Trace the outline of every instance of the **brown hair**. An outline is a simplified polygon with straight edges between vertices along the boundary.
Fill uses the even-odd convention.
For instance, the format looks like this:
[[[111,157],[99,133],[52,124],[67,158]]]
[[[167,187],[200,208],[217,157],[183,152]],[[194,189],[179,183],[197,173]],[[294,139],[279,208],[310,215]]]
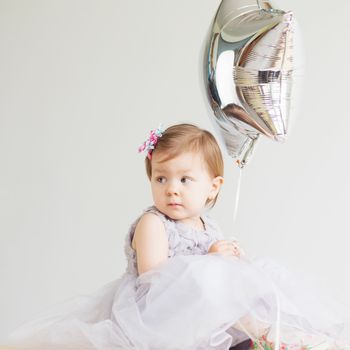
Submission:
[[[209,172],[214,177],[223,176],[224,170],[224,164],[220,148],[214,136],[209,131],[200,128],[195,125],[186,123],[182,124],[178,124],[167,128],[158,140],[153,152],[159,153],[163,152],[167,154],[162,161],[166,161],[174,158],[183,152],[199,152],[201,153],[206,164]],[[147,177],[151,180],[152,172],[152,161],[146,157],[145,161]],[[215,205],[218,195],[218,193],[215,198],[207,201],[206,205],[212,207]]]

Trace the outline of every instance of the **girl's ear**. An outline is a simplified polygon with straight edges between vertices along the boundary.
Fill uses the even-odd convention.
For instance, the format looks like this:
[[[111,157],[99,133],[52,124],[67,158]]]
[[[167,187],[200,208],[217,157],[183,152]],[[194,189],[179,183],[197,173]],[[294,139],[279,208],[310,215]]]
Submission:
[[[216,176],[212,181],[212,187],[210,193],[210,197],[215,198],[224,182],[224,178],[221,176]]]

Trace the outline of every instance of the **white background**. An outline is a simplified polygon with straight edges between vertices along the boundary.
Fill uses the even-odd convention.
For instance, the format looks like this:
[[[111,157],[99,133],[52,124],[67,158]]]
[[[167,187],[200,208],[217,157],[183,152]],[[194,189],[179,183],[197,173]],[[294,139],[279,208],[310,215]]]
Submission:
[[[201,87],[201,48],[212,19],[219,4],[219,0],[67,1],[4,1],[0,2],[0,319],[0,343],[17,326],[53,304],[75,295],[89,293],[123,274],[126,264],[123,250],[124,238],[130,224],[151,201],[142,155],[137,154],[137,148],[151,130],[162,122],[165,126],[184,121],[192,122],[213,131]],[[310,275],[341,302],[350,305],[349,258],[349,127],[349,54],[348,21],[350,2],[343,0],[328,3],[312,0],[280,0],[277,5],[284,10],[293,10],[302,30],[305,58],[304,85],[300,112],[287,142],[282,145],[261,137],[250,162],[243,172],[240,204],[236,226],[231,225],[238,172],[231,158],[226,156],[225,184],[212,214],[219,222],[226,236],[236,234],[249,255],[272,255],[290,268]]]

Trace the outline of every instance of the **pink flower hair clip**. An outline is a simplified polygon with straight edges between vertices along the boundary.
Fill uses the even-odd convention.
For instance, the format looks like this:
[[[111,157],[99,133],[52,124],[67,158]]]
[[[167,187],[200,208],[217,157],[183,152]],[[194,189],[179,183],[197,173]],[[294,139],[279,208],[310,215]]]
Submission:
[[[145,151],[147,151],[147,157],[150,161],[152,158],[152,153],[158,141],[158,140],[162,135],[164,131],[164,130],[161,124],[158,128],[150,131],[150,135],[148,139],[141,145],[139,146],[138,151],[139,153]]]

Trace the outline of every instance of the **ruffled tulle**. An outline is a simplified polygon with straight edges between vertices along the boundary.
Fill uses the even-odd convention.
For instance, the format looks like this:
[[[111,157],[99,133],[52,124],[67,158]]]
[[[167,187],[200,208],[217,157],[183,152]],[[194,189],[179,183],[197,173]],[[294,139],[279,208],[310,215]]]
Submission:
[[[169,243],[168,260],[138,277],[136,253],[131,244],[137,223],[142,215],[132,224],[125,240],[125,252],[127,259],[127,269],[120,278],[105,285],[92,294],[78,296],[59,304],[37,319],[20,327],[11,334],[7,345],[18,349],[39,350],[196,350],[225,350],[247,339],[255,340],[256,349],[271,349],[270,344],[281,345],[281,349],[299,350],[323,343],[314,350],[350,349],[348,345],[339,345],[341,341],[346,344],[349,340],[350,334],[342,306],[331,299],[321,295],[319,290],[309,285],[307,279],[301,280],[275,261],[265,258],[250,260],[245,258],[225,257],[218,254],[207,254],[211,243],[224,238],[217,224],[208,215],[204,215],[205,231],[199,231],[170,219],[152,206],[143,211],[157,215],[164,224]]]
[[[160,350],[224,350],[249,338],[274,342],[278,333],[280,342],[291,346],[315,345],[326,341],[330,344],[327,348],[350,349],[346,344],[350,339],[342,305],[312,289],[275,261],[265,258],[250,260],[244,258],[226,257],[216,254],[180,256],[175,256],[139,277],[127,272],[119,279],[104,286],[90,296],[79,296],[57,306],[57,312],[51,310],[47,315],[20,328],[11,335],[9,345],[19,349],[54,350],[100,349],[107,350],[125,349]],[[336,348],[335,341],[344,343]]]

